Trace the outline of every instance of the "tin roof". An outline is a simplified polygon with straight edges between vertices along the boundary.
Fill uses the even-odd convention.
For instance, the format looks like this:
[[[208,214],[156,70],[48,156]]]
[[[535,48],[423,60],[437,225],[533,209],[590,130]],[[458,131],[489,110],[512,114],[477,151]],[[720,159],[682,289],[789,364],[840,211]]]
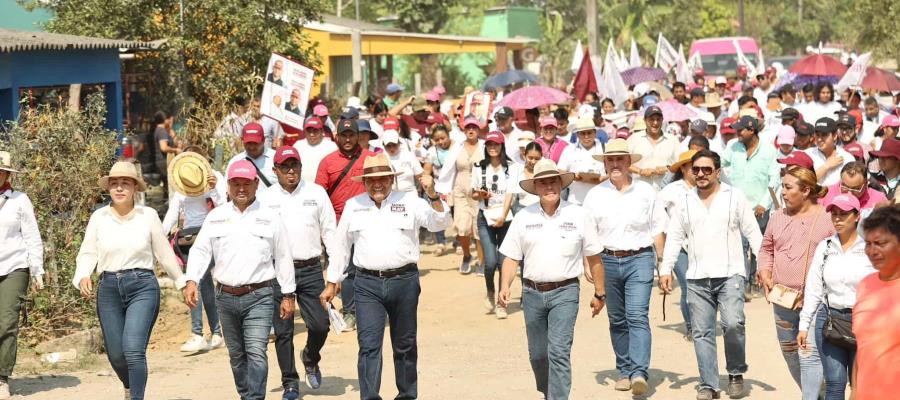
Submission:
[[[33,32],[0,28],[0,53],[46,50],[89,49],[133,49],[144,48],[157,49],[165,40],[159,40],[147,42],[143,41],[108,39],[71,35],[42,32]]]

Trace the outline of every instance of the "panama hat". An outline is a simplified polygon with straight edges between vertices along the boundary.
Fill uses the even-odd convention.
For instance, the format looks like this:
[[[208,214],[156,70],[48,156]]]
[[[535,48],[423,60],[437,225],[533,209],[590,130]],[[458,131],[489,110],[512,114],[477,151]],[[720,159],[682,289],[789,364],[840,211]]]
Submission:
[[[578,119],[574,124],[573,129],[572,127],[572,132],[589,131],[596,131],[597,128],[591,118],[583,118]]]
[[[402,171],[398,172],[394,171],[388,158],[384,153],[380,153],[373,156],[369,156],[364,160],[363,169],[363,175],[351,177],[353,180],[359,182],[368,177],[393,176],[398,176],[404,173]]]
[[[0,170],[7,171],[13,173],[19,173],[20,171],[13,169],[12,165],[11,156],[9,152],[5,151],[0,151]]]
[[[142,177],[138,174],[136,166],[132,162],[118,161],[113,164],[113,165],[108,175],[101,177],[98,181],[99,186],[104,190],[109,190],[109,178],[125,177],[133,179],[136,184],[137,191],[142,192],[146,190],[147,186]]]
[[[555,163],[551,159],[545,158],[537,162],[534,167],[534,173],[532,179],[524,179],[519,182],[520,187],[529,194],[538,195],[535,191],[535,180],[550,177],[560,177],[562,181],[561,189],[565,189],[567,187],[574,181],[575,175],[574,173],[560,172]]]
[[[673,173],[677,173],[684,164],[691,162],[692,158],[698,151],[696,150],[690,150],[681,153],[677,162],[673,164],[669,167],[669,171]]]
[[[640,154],[630,153],[626,139],[620,139],[616,138],[609,141],[606,145],[604,154],[596,155],[591,156],[596,160],[603,161],[606,156],[610,156],[627,155],[631,157],[631,163],[637,163],[642,157]]]
[[[207,177],[212,173],[212,169],[206,158],[195,152],[183,152],[175,157],[169,165],[168,169],[168,173],[174,189],[185,196],[192,197],[200,196],[209,191],[207,181]]]
[[[718,93],[713,91],[714,92],[706,93],[705,96],[704,103],[700,104],[701,107],[709,108],[718,107],[724,106],[725,102],[720,97]]]

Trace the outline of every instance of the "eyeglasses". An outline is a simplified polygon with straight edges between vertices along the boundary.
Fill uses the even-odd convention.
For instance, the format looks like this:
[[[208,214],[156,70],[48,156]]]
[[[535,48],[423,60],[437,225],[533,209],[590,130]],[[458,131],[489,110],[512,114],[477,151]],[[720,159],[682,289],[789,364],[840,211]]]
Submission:
[[[281,172],[286,173],[292,170],[300,170],[301,168],[301,164],[299,163],[294,163],[290,164],[282,164],[274,166]]]
[[[691,167],[691,171],[696,177],[696,175],[700,175],[701,171],[704,175],[710,175],[715,171],[715,167],[703,166],[693,166]]]
[[[842,193],[851,192],[849,193],[859,194],[863,193],[865,191],[866,187],[865,185],[855,188],[850,187],[843,184],[840,184],[840,189]]]

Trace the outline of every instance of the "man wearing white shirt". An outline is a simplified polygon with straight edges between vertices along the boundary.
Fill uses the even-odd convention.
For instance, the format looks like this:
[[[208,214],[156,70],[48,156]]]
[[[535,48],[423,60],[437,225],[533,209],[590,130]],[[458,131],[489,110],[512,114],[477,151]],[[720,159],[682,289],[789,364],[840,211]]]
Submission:
[[[888,114],[881,109],[876,98],[872,97],[869,97],[864,100],[864,110],[862,131],[859,138],[859,141],[864,144],[871,146],[875,138],[875,132],[881,127],[883,120]]]
[[[512,109],[508,107],[502,107],[494,113],[495,125],[495,130],[500,131],[503,135],[506,143],[517,143],[521,130],[515,126],[514,119],[514,113]],[[506,148],[506,153],[509,158],[518,164],[524,165],[524,160],[516,146],[510,146]]]
[[[216,300],[234,379],[239,396],[246,400],[261,400],[265,399],[268,370],[267,345],[274,309],[279,306],[281,319],[291,319],[295,305],[294,294],[296,289],[291,250],[286,229],[276,213],[262,205],[256,196],[259,181],[256,171],[248,160],[238,160],[229,167],[227,176],[230,197],[232,201],[211,211],[199,233],[188,261],[186,274],[187,284],[183,290],[185,301],[191,308],[195,307],[199,297],[197,285],[215,258],[212,276],[219,284]],[[273,293],[276,281],[285,297],[280,305],[275,305]]]
[[[815,126],[815,134],[814,138],[816,147],[805,150],[813,161],[818,183],[824,186],[830,186],[840,182],[840,171],[843,166],[856,160],[854,157],[843,149],[837,146],[836,123],[832,118],[824,117],[816,121]]]
[[[727,393],[732,399],[744,395],[743,375],[747,370],[745,351],[744,289],[747,283],[742,238],[747,238],[753,255],[757,255],[762,241],[762,236],[750,204],[739,189],[720,183],[721,161],[718,154],[705,150],[692,156],[692,172],[696,178],[696,190],[687,192],[684,197],[676,200],[674,213],[668,225],[664,256],[660,268],[660,287],[667,292],[672,292],[672,271],[680,250],[684,247],[688,253],[687,286],[687,300],[690,310],[693,340],[701,380],[696,399],[709,400],[719,397],[719,381],[716,344],[716,313],[721,312],[729,383]]]
[[[624,391],[631,390],[633,395],[644,395],[649,388],[647,383],[651,349],[651,335],[648,316],[649,303],[657,260],[656,254],[662,254],[663,236],[667,217],[662,200],[658,201],[656,192],[648,183],[634,179],[629,172],[633,160],[638,162],[642,155],[629,152],[627,143],[622,139],[614,139],[607,143],[605,153],[593,157],[603,161],[609,180],[598,185],[588,193],[583,205],[588,213],[588,235],[596,235],[604,249],[601,254],[604,270],[607,307],[612,343],[619,377],[615,385],[616,390]]]
[[[582,204],[589,191],[603,180],[604,171],[602,163],[592,157],[603,153],[603,149],[596,139],[596,128],[592,119],[582,118],[577,121],[574,128],[578,139],[578,143],[566,147],[560,156],[559,169],[574,173],[574,181],[569,188],[568,201],[574,204]]]
[[[393,190],[404,192],[416,192],[416,182],[424,171],[421,164],[412,152],[405,151],[401,151],[399,132],[392,130],[386,130],[383,134],[381,140],[384,148],[391,162],[392,168],[397,172],[403,172],[394,181],[394,185]]]
[[[400,192],[391,190],[396,174],[385,154],[368,156],[364,161],[362,175],[353,177],[353,181],[364,182],[366,192],[347,200],[334,237],[335,254],[328,267],[326,288],[320,296],[321,305],[328,307],[336,292],[336,287],[347,275],[346,267],[351,256],[356,270],[354,282],[357,322],[359,391],[362,399],[380,399],[382,350],[386,317],[389,322],[398,395],[397,399],[419,399],[417,384],[417,313],[419,294],[421,290],[417,265],[420,254],[418,235],[422,226],[433,233],[448,228],[451,220],[449,209],[434,190],[434,183],[430,176],[423,177],[422,184],[427,200],[420,198],[413,192]]]
[[[769,95],[771,91],[771,83],[767,75],[763,74],[760,74],[756,76],[757,83],[758,81],[758,86],[753,89],[753,96],[756,100],[758,105],[763,105],[767,103]],[[780,97],[779,102],[780,104]]]
[[[324,137],[324,126],[319,118],[311,117],[306,120],[304,124],[304,130],[306,137],[302,140],[295,142],[293,146],[298,150],[300,156],[303,161],[303,166],[301,174],[301,180],[310,183],[314,183],[318,169],[319,163],[329,154],[337,150],[337,145],[332,141]]]
[[[265,147],[264,129],[261,125],[255,122],[251,122],[244,125],[242,132],[242,139],[244,151],[237,154],[230,159],[226,169],[229,170],[234,163],[241,160],[245,160],[250,161],[256,172],[258,177],[265,188],[270,186],[276,182],[276,178],[272,170],[273,165],[274,149]]]
[[[650,106],[645,110],[644,117],[647,127],[646,132],[636,132],[627,139],[628,148],[629,152],[640,155],[630,163],[630,170],[637,180],[650,184],[653,189],[657,191],[663,187],[663,179],[668,171],[668,167],[678,160],[680,142],[676,137],[664,134],[662,130],[663,112],[658,106]]]
[[[327,310],[321,306],[318,298],[325,286],[320,259],[323,241],[329,254],[333,255],[333,237],[336,221],[334,209],[324,189],[314,183],[300,180],[304,166],[297,150],[290,146],[284,146],[275,151],[275,171],[279,182],[260,194],[262,204],[278,214],[285,226],[293,261],[296,289],[295,294],[307,331],[307,340],[300,357],[305,369],[306,382],[313,390],[321,386],[322,376],[319,366],[321,351],[328,337],[329,321]],[[295,365],[294,350],[294,320],[282,320],[277,313],[272,317],[275,336],[275,349],[281,373],[281,382],[284,389],[282,400],[296,400],[299,396],[299,376]],[[282,301],[283,295],[276,285],[274,301],[277,305]]]

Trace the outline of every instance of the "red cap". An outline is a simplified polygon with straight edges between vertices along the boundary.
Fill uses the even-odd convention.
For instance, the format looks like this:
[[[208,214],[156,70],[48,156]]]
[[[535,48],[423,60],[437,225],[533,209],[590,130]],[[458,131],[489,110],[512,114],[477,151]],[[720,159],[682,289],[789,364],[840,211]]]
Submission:
[[[465,118],[463,124],[463,128],[465,128],[471,125],[473,125],[479,128],[479,130],[482,126],[481,122],[475,117],[474,116],[470,116],[470,117]]]
[[[539,123],[541,128],[551,126],[555,128],[558,128],[558,124],[556,119],[552,116],[545,116],[540,118]]]
[[[787,165],[795,165],[800,166],[807,169],[814,170],[814,164],[812,159],[805,152],[801,151],[795,151],[790,154],[782,159],[778,160],[779,163]]]
[[[255,122],[251,122],[244,125],[242,129],[242,143],[263,143],[265,138],[264,137],[264,131],[263,127],[259,124]]]
[[[770,66],[766,68],[765,72],[768,74],[775,73],[777,72],[775,68],[776,67]]]
[[[280,146],[276,151],[274,158],[274,164],[281,164],[291,158],[295,159],[300,160],[299,152],[292,146]]]
[[[621,139],[626,139],[630,136],[630,132],[628,128],[624,127],[620,128],[616,131],[616,138]]]
[[[865,159],[865,151],[862,146],[858,143],[851,143],[844,146],[844,150],[851,154],[856,158]]]
[[[239,179],[257,180],[257,175],[255,167],[247,160],[240,160],[235,162],[228,168],[227,175],[227,180]]]
[[[704,76],[704,69],[702,68],[696,68],[694,71],[694,75],[697,76]]]
[[[488,133],[485,138],[485,142],[491,142],[499,144],[504,144],[505,140],[505,139],[502,133],[498,131],[494,131],[489,133]]]
[[[328,109],[325,105],[321,104],[317,104],[313,109],[313,114],[320,117],[324,116],[328,116]]]
[[[304,124],[304,130],[312,128],[317,129],[323,129],[323,125],[322,120],[316,117],[309,117],[311,118],[307,118]]]
[[[862,126],[863,122],[862,111],[858,109],[854,109],[847,112],[847,114],[853,116],[856,122],[856,129],[860,129]]]
[[[436,124],[445,122],[442,114],[436,112],[432,112],[427,116],[426,120],[426,124],[430,126]]]
[[[738,121],[732,117],[727,117],[722,120],[719,130],[721,134],[733,134],[737,133],[735,129],[731,126]]]
[[[400,129],[400,124],[398,119],[393,117],[387,117],[389,118],[385,118],[383,125],[383,130],[395,130],[399,131]]]
[[[433,87],[432,92],[438,94],[439,96],[444,94],[447,92],[446,91],[445,87],[441,85],[438,85]]]

